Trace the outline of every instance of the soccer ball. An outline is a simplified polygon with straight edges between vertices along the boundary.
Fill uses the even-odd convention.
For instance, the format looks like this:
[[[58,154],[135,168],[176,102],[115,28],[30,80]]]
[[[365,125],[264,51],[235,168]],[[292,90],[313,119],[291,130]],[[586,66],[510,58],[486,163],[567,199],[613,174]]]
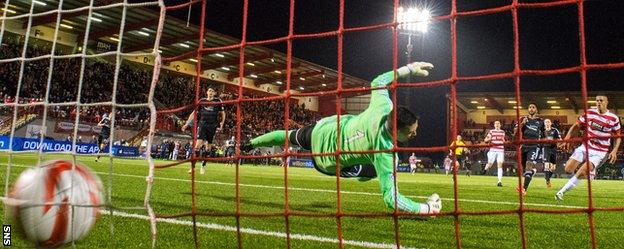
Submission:
[[[102,184],[98,176],[84,166],[77,164],[72,170],[72,162],[64,160],[52,160],[22,172],[13,186],[6,202],[9,214],[25,234],[26,238],[39,246],[48,247],[54,247],[84,238],[93,226],[99,214],[97,205],[101,204],[103,200],[102,193]]]

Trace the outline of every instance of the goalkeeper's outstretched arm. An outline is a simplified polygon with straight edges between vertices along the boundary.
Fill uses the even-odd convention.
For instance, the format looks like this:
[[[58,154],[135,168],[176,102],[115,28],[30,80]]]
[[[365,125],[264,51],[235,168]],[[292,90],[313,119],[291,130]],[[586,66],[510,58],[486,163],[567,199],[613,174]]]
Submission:
[[[431,213],[431,207],[426,203],[417,203],[399,193],[398,189],[395,190],[395,179],[393,169],[394,161],[395,159],[397,163],[399,158],[393,159],[393,153],[382,153],[376,155],[374,165],[378,175],[380,184],[380,188],[384,202],[388,208],[395,209],[395,193],[396,195],[396,200],[397,208],[403,212],[416,213],[423,213],[421,214]]]
[[[429,71],[435,67],[430,63],[426,62],[414,62],[407,65],[397,69],[396,74],[398,78],[402,78],[409,75],[425,77],[429,75],[428,69]],[[368,109],[374,109],[378,110],[380,108],[392,108],[392,103],[387,89],[378,89],[371,91],[371,100]],[[390,71],[377,76],[371,83],[371,87],[375,88],[387,86],[387,85],[392,83],[395,79],[395,71]]]

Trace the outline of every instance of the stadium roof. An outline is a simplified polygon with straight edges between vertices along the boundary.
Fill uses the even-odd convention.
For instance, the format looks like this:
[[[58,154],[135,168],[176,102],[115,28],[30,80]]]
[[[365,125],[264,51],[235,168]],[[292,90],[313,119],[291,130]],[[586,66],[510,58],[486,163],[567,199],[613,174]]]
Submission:
[[[521,107],[525,108],[528,103],[533,102],[537,104],[540,109],[572,109],[576,112],[582,111],[583,107],[581,92],[552,92],[521,92]],[[507,109],[514,109],[516,104],[515,92],[463,92],[457,94],[457,102],[461,109],[468,110],[474,110],[481,106],[492,109],[496,109],[500,111]],[[609,98],[609,109],[619,109],[624,108],[624,92],[588,92],[588,103],[590,107],[593,105],[596,94],[606,94]]]
[[[159,19],[159,14],[156,6],[133,6],[126,8],[123,45],[123,53],[129,53],[143,51],[150,52],[153,47],[155,34]],[[267,84],[273,84],[279,87],[282,92],[286,83],[286,54],[260,46],[247,46],[245,52],[245,77],[255,81],[256,85]],[[186,22],[167,15],[160,43],[163,58],[187,54],[186,60],[191,63],[194,56],[189,53],[198,48],[199,33],[200,27],[191,24],[187,26]],[[303,92],[311,92],[332,90],[336,88],[337,82],[337,71],[293,57],[291,67],[291,89]],[[122,4],[115,7],[94,9],[91,18],[91,25],[88,40],[116,45],[123,9]],[[63,7],[64,12],[61,16],[61,30],[79,35],[76,42],[82,43],[84,36],[89,10],[84,6],[89,6],[89,0],[64,0]],[[212,69],[228,74],[229,79],[238,78],[239,48],[206,54],[202,57],[202,70]],[[57,18],[56,12],[52,11],[58,9],[58,0],[39,0],[34,3],[34,13],[50,12],[43,15],[38,15],[32,18],[32,26],[46,26],[54,28]],[[219,47],[238,44],[241,40],[208,30],[204,34],[204,48]],[[30,13],[31,0],[10,1],[8,16]],[[343,73],[343,87],[350,87],[368,86],[369,82]],[[95,0],[94,6],[102,6],[110,4],[124,2],[119,0]],[[23,17],[25,29],[28,22]]]

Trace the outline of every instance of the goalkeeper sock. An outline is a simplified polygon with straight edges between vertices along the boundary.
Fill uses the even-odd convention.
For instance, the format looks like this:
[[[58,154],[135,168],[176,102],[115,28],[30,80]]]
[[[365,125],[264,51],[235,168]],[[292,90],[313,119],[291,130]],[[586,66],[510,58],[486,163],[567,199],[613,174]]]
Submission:
[[[573,177],[569,179],[569,181],[557,192],[561,193],[564,193],[575,187],[578,181],[578,180],[577,176],[573,176]]]
[[[534,170],[528,170],[530,171],[526,171],[524,175],[525,178],[524,182],[524,186],[523,186],[525,191],[528,190],[528,187],[530,183],[535,172]]]
[[[286,132],[283,130],[278,130],[262,135],[251,140],[251,146],[254,148],[263,147],[280,146],[284,145],[284,142],[286,138]],[[292,130],[288,133],[292,132]]]

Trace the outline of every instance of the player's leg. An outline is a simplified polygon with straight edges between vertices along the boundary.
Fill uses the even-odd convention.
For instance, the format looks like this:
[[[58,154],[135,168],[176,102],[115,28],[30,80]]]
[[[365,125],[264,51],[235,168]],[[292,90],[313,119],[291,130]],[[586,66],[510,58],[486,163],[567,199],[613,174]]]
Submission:
[[[471,175],[471,168],[467,166],[466,161],[467,156],[466,155],[462,155],[461,158],[461,162],[459,163],[463,166],[461,167],[466,169],[466,176],[470,177]]]
[[[587,153],[585,148],[582,144],[581,146],[577,147],[572,154],[568,160],[565,165],[565,172],[569,174],[574,173],[581,163],[586,161],[586,153]]]
[[[595,151],[590,150],[588,154],[589,158],[586,158],[586,153],[584,146],[579,146],[575,151],[568,162],[572,165],[566,164],[566,170],[579,165],[577,162],[585,161],[582,166],[578,169],[573,177],[569,179],[567,183],[557,193],[555,197],[558,201],[562,200],[564,193],[572,189],[577,183],[579,179],[586,177],[589,171],[589,178],[593,179],[595,172],[596,167],[600,165],[608,153]],[[570,163],[570,159],[576,161]]]
[[[216,131],[216,126],[212,127],[208,126],[198,128],[198,136],[196,144],[195,152],[198,153],[198,158],[205,158],[209,156],[212,144],[212,140],[209,140],[210,136],[214,137],[214,131]],[[200,174],[205,174],[205,166],[208,160],[203,160],[200,169]],[[191,173],[192,169],[192,163],[191,167],[188,172]],[[212,133],[209,131],[213,131]],[[204,148],[203,150],[200,148]]]
[[[195,149],[193,152],[191,147],[189,150],[191,150],[191,153],[195,153],[196,156],[200,158],[204,157],[205,151],[204,149],[202,152],[201,148],[203,144],[204,146],[204,140],[200,139],[199,136],[199,131],[198,134],[198,138],[196,142]],[[193,165],[192,163],[189,167],[188,173],[191,173],[193,169]]]
[[[556,193],[555,198],[558,201],[562,201],[565,193],[570,190],[576,186],[580,178],[584,176],[587,169],[587,167],[589,167],[593,168],[593,166],[591,162],[585,162],[580,168],[575,175],[571,177],[561,189]],[[575,160],[577,159],[570,158],[566,164],[566,168],[574,166],[575,168],[579,166],[582,162]]]
[[[565,169],[566,173],[573,173],[576,168],[583,162],[586,161],[585,154],[586,153],[585,148],[583,144],[575,149],[573,153],[568,160],[565,165]],[[557,192],[555,198],[559,201],[563,200],[563,196],[565,192],[569,191],[571,189],[576,185],[578,181],[578,177],[575,175],[570,178],[566,184]],[[584,172],[585,168],[581,167]]]
[[[496,158],[497,168],[497,185],[498,187],[502,187],[503,168],[504,156],[504,152],[497,152]]]
[[[102,144],[99,139],[99,137],[97,143],[98,150],[98,154],[101,153],[102,153]],[[95,160],[95,162],[99,162],[100,156],[101,155],[98,155]]]
[[[200,127],[200,132],[198,132],[198,139],[202,139],[205,150],[203,157],[205,158],[209,156],[212,151],[212,149],[214,137],[216,133],[217,125],[215,124],[210,124],[203,127]],[[200,170],[200,174],[204,174],[205,172],[205,167],[208,161],[203,159],[202,164]]]
[[[574,173],[576,169],[577,169],[581,162],[585,161],[584,150],[580,151],[579,149],[578,154],[576,150],[575,151],[566,163],[564,169],[566,173],[571,174],[569,173]]]
[[[536,172],[535,162],[531,161],[527,161],[526,163],[525,161],[525,171],[523,175],[524,177],[523,186],[523,190],[526,191],[528,190],[528,186],[529,187],[532,180],[532,178]]]
[[[298,129],[286,131],[280,130],[275,131],[262,135],[251,140],[249,144],[241,146],[241,150],[249,151],[254,148],[264,147],[279,146],[283,146],[285,141],[287,138],[290,144],[297,145],[307,150],[311,150],[311,146],[312,132],[314,128],[315,124]]]
[[[99,149],[98,153],[100,153],[104,150],[106,143],[106,138],[100,135],[97,140],[98,144],[98,149]],[[98,154],[95,161],[98,162],[100,158],[100,157]]]
[[[212,150],[213,145],[211,141],[205,140],[204,139],[203,143],[206,149],[204,152],[204,154],[202,157],[206,158],[209,157]],[[205,168],[208,161],[207,160],[203,160],[202,163],[200,170],[200,174],[205,174]]]
[[[495,152],[494,152],[490,150],[487,154],[487,163],[484,168],[482,174],[485,175],[486,173],[490,168],[493,164],[496,158],[495,157]]]
[[[556,156],[555,154],[551,152],[548,156],[547,162],[544,163],[544,169],[545,177],[547,188],[551,188],[552,187],[551,178],[554,173],[556,169]]]
[[[536,146],[532,148],[531,149],[528,156],[529,156],[530,163],[524,163],[527,168],[525,171],[525,175],[524,190],[527,191],[533,176],[537,171],[536,162],[540,159],[541,151],[541,147],[537,146]]]
[[[587,177],[589,179],[593,180],[595,176],[597,167],[602,164],[603,161],[607,154],[606,152],[602,152],[590,151],[589,156],[588,163],[587,163],[582,166],[576,171],[575,176],[580,179]],[[588,173],[589,171],[589,176],[587,175]],[[589,170],[587,169],[589,166]]]
[[[542,147],[542,158],[544,166],[543,172],[544,172],[547,189],[552,187],[550,180],[552,176],[553,172],[553,166],[556,162],[555,163],[552,159],[552,155],[554,154],[554,150],[553,149],[548,147],[544,147],[543,149]]]
[[[96,141],[98,149],[98,153],[101,153],[102,149],[102,139],[101,141],[102,137],[100,136],[99,135]],[[99,155],[98,155],[95,160],[95,162],[98,162],[100,157]]]
[[[270,132],[252,139],[249,145],[251,147],[247,148],[244,145],[240,150],[250,150],[254,148],[266,147],[279,146],[283,146],[286,138],[287,134],[284,130],[275,130],[277,131]],[[288,133],[294,132],[294,130],[289,130]]]
[[[206,134],[205,126],[199,123],[196,131],[197,133],[197,139],[195,143],[195,148],[189,148],[190,153],[191,153],[195,156],[200,158],[204,156],[201,150],[201,146],[203,143],[203,139],[206,135],[205,132]],[[194,165],[197,163],[194,160],[189,166],[188,174],[192,173]],[[193,141],[190,141],[192,146]],[[195,130],[195,127],[191,128]]]
[[[533,161],[536,154],[536,150],[539,149],[534,146],[523,146],[521,150],[521,163],[524,167],[524,170],[522,184],[523,185],[522,189],[516,189],[521,192],[525,195],[529,185],[535,172]]]
[[[544,174],[546,185],[547,189],[548,188],[552,187],[550,180],[552,175],[551,169],[551,165],[550,162],[544,162],[544,170],[543,168]]]

